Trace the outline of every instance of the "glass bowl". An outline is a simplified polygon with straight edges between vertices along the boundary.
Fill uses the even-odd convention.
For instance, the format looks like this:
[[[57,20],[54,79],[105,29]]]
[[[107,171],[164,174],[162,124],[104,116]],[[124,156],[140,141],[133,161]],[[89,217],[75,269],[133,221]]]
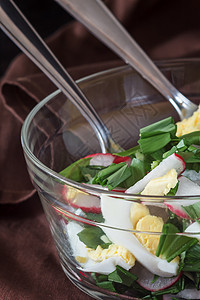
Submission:
[[[140,299],[145,296],[150,298],[138,284],[131,276],[128,280],[126,271],[124,282],[120,283],[121,277],[115,277],[109,281],[107,276],[92,272],[90,266],[85,271],[85,256],[86,246],[95,248],[101,242],[104,248],[112,237],[116,240],[120,237],[119,242],[125,241],[125,245],[138,249],[143,249],[134,240],[148,236],[160,238],[161,232],[134,230],[126,226],[127,209],[136,204],[146,204],[152,216],[161,217],[165,223],[172,214],[169,208],[170,202],[175,201],[180,205],[189,200],[200,202],[200,196],[195,197],[160,197],[149,196],[148,199],[143,195],[126,194],[119,191],[107,191],[97,187],[76,182],[76,171],[71,180],[60,175],[59,172],[75,161],[90,154],[101,152],[98,140],[92,128],[75,107],[60,91],[55,91],[36,106],[27,117],[22,128],[22,144],[27,166],[32,182],[40,197],[58,253],[63,270],[68,277],[76,286],[89,295],[97,299]],[[122,66],[89,76],[78,81],[79,85],[107,126],[114,140],[125,149],[135,146],[139,138],[139,129],[152,123],[171,116],[177,121],[178,116],[172,105],[167,101],[137,73],[128,66]],[[196,103],[200,102],[200,58],[157,62],[158,66],[168,79],[187,97]],[[175,215],[183,226],[179,233],[171,234],[172,239],[184,234],[183,229],[185,223],[190,224],[193,220],[185,219]],[[102,203],[105,203],[111,217],[105,222],[101,215]],[[149,270],[160,263],[154,262],[155,255],[151,253],[148,257]],[[129,246],[126,242],[133,239],[133,244]],[[103,272],[107,272],[107,266],[103,265]],[[140,254],[144,257],[139,259],[145,262],[145,255]],[[123,273],[124,268],[117,271]],[[166,265],[159,268],[164,270]],[[130,278],[131,284],[126,283]],[[186,235],[192,237],[191,232]],[[91,253],[96,255],[92,249]],[[118,265],[119,261],[113,263]],[[114,260],[110,260],[112,265]],[[99,266],[98,262],[94,265]]]

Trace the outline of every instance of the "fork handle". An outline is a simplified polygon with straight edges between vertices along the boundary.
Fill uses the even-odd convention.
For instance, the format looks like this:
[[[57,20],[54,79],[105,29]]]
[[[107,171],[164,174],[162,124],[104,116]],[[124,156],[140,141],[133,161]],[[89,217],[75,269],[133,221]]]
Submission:
[[[178,113],[181,119],[185,118],[198,108],[196,105],[190,101],[175,88],[160,71],[152,61],[134,40],[120,23],[103,3],[102,1],[98,0],[54,0],[57,2],[66,10],[70,13],[85,26],[99,39],[109,47],[127,63],[129,64],[159,91],[164,97],[170,101]]]

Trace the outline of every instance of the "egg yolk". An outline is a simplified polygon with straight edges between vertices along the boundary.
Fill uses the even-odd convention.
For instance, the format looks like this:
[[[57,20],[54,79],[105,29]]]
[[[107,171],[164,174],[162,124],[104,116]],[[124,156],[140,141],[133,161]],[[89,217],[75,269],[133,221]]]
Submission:
[[[200,129],[200,105],[198,109],[198,110],[194,112],[192,116],[188,118],[176,123],[177,127],[177,131],[176,134],[178,137],[195,131],[199,131]]]
[[[144,205],[139,203],[136,203],[131,206],[130,216],[133,227],[134,230],[136,227],[137,222],[143,217],[150,214],[148,207]]]
[[[175,187],[178,182],[177,177],[177,173],[175,169],[171,169],[168,173],[161,177],[152,179],[146,186],[144,190],[140,193],[143,195],[152,195],[163,196],[167,194],[170,190],[170,189]]]
[[[150,215],[146,215],[138,221],[136,226],[136,230],[141,231],[161,232],[164,224],[162,218],[155,216]],[[142,244],[146,247],[148,251],[155,255],[156,249],[157,249],[160,237],[160,234],[154,234],[140,233],[136,233],[136,236],[140,242]]]
[[[131,266],[131,267],[135,265],[135,258],[132,253],[125,248],[121,246],[115,244],[111,244],[107,249],[103,249],[99,244],[96,249],[96,250],[88,248],[88,257],[90,258],[96,262],[102,262],[102,261],[111,257],[119,257],[123,259],[127,264]]]

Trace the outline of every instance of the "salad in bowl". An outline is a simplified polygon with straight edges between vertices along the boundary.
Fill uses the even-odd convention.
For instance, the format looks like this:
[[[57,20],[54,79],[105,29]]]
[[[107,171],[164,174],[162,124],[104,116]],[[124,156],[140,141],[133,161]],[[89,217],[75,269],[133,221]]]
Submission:
[[[143,299],[161,300],[165,299],[200,299],[200,109],[196,111],[192,117],[181,122],[177,122],[178,116],[172,105],[161,96],[142,78],[128,66],[123,66],[104,71],[82,79],[78,83],[110,131],[114,140],[125,150],[118,153],[101,153],[99,142],[93,130],[77,109],[60,91],[56,91],[40,102],[27,116],[22,129],[22,144],[30,177],[37,191],[46,215],[62,268],[69,279],[81,290],[95,299],[124,299],[128,300]],[[159,62],[158,66],[177,88],[192,101],[199,104],[200,94],[200,60],[189,60]]]
[[[95,153],[82,158],[70,165],[60,172],[62,176],[83,183],[86,187],[93,186],[104,191],[100,196],[82,191],[78,191],[72,187],[63,186],[62,192],[66,201],[74,210],[74,215],[94,222],[81,224],[76,219],[58,210],[62,217],[61,223],[70,245],[72,253],[80,271],[91,277],[98,287],[117,293],[134,294],[143,299],[200,299],[200,108],[190,118],[176,124],[171,116],[167,118],[140,129],[140,139],[135,147],[119,153]],[[106,193],[106,191],[113,191],[112,195]],[[133,194],[138,195],[134,200]]]

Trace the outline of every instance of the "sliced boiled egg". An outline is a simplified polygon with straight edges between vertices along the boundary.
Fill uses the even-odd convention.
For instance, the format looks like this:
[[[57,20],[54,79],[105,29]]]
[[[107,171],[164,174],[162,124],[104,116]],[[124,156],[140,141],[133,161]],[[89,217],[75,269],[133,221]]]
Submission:
[[[134,203],[133,205],[132,203],[130,214],[131,222],[134,230],[135,228],[136,230],[136,226],[139,220],[147,215],[151,215],[150,214],[149,210],[147,206],[140,203]]]
[[[177,125],[177,131],[176,135],[178,136],[182,136],[182,135],[190,133],[195,131],[199,131],[200,129],[200,105],[198,109],[198,110],[194,112],[192,116],[188,118],[176,123]]]
[[[83,230],[83,226],[71,220],[68,224],[62,223],[64,230],[68,237],[69,242],[71,247],[72,253],[75,259],[80,265],[79,269],[85,272],[95,272],[107,275],[115,270],[117,265],[122,267],[127,270],[134,266],[135,262],[135,258],[128,250],[121,246],[111,244],[108,249],[103,249],[98,245],[96,250],[92,249],[86,247],[84,243],[79,240],[78,233]]]
[[[110,197],[106,195],[101,195],[101,208],[103,216],[105,220],[105,227],[101,227],[109,239],[115,244],[120,245],[124,247],[132,253],[136,259],[138,261],[146,268],[151,272],[159,276],[163,277],[167,277],[176,276],[178,269],[178,262],[171,262],[169,263],[164,259],[157,257],[146,249],[145,247],[131,231],[133,227],[131,220],[131,212],[132,202],[122,199],[118,198]]]
[[[167,195],[171,188],[174,188],[178,182],[177,175],[177,173],[175,169],[172,169],[167,172],[167,173],[160,177],[150,180],[144,189],[141,193],[143,195],[155,195],[162,196]]]
[[[185,231],[187,233],[191,233],[187,236],[192,237],[198,239],[200,242],[200,223],[199,223],[196,221],[194,222],[187,227]]]
[[[141,218],[138,222],[136,226],[136,230],[141,232],[144,231],[149,232],[147,231],[154,232],[162,232],[162,230],[164,223],[162,218],[156,216],[150,215],[146,215],[145,217]],[[147,250],[153,254],[155,254],[159,243],[160,237],[160,235],[158,234],[153,235],[155,234],[136,233],[136,236],[140,242]]]

